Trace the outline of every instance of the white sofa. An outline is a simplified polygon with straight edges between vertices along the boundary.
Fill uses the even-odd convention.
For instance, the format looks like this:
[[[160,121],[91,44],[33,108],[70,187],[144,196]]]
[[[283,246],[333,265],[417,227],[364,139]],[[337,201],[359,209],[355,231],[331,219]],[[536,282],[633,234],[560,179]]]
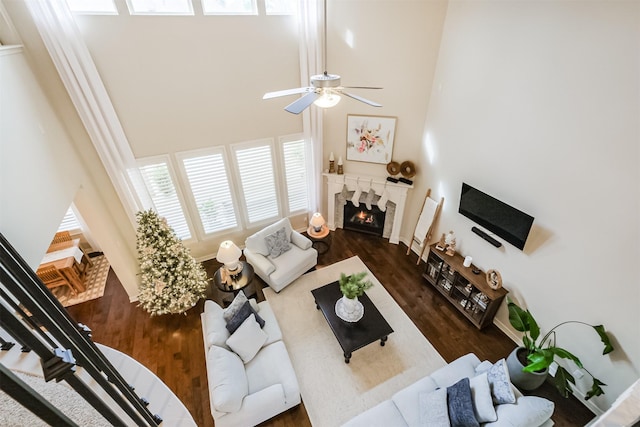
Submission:
[[[248,263],[252,265],[256,274],[270,286],[275,292],[279,292],[285,287],[317,264],[317,252],[312,246],[312,241],[293,229],[288,218],[284,218],[248,237],[245,242],[244,254]],[[291,248],[278,256],[272,256],[266,240],[267,236],[272,235],[284,227],[284,234]]]
[[[267,301],[257,304],[253,298],[250,303],[264,321],[264,326],[261,330],[266,336],[260,349],[247,363],[243,363],[243,357],[233,352],[229,344],[234,347],[232,337],[226,327],[227,322],[223,316],[224,310],[215,301],[207,300],[201,316],[207,368],[207,373],[211,410],[216,427],[240,427],[253,426],[267,420],[280,413],[297,405],[301,402],[299,387],[295,373],[286,348],[282,340],[282,335],[277,321]]]
[[[424,412],[430,410],[430,401],[426,398],[437,389],[445,389],[465,377],[472,378],[477,376],[482,368],[493,365],[488,362],[481,362],[475,354],[470,353],[459,358],[440,369],[397,392],[389,399],[358,415],[346,423],[343,427],[402,426],[415,426],[430,425],[425,420],[426,416]],[[493,405],[497,421],[479,424],[488,427],[516,427],[520,426],[533,427],[543,426],[549,427],[553,425],[551,418],[554,408],[554,403],[546,399],[533,396],[522,396],[515,387],[510,386],[517,400],[512,404],[506,403]],[[474,403],[474,411],[487,411],[480,408],[476,410],[476,401],[479,397],[480,392],[475,390],[472,392]],[[488,402],[484,403],[484,408],[493,404],[490,397]]]

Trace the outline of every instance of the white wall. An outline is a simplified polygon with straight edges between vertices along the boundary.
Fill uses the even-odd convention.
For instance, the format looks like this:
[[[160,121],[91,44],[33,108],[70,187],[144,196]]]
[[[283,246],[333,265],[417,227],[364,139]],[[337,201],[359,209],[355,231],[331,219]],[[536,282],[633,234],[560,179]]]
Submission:
[[[3,152],[2,161],[9,165],[0,172],[2,183],[11,182],[11,188],[2,185],[0,189],[0,201],[2,208],[0,219],[0,229],[7,237],[17,235],[11,241],[34,269],[38,265],[67,208],[74,202],[93,237],[98,243],[131,299],[136,299],[138,291],[137,264],[135,246],[135,231],[88,136],[47,52],[28,11],[26,2],[19,0],[0,0],[0,7],[4,24],[0,36],[12,43],[24,44],[20,60],[13,58],[7,66],[15,80],[2,79],[2,101],[6,106],[0,115],[2,121],[0,146]],[[35,161],[49,165],[41,170],[32,166]],[[13,104],[25,106],[22,110],[15,109]],[[12,156],[4,156],[4,151],[11,152]],[[25,134],[30,142],[24,142]],[[5,113],[10,108],[11,116]]]
[[[498,268],[511,297],[530,309],[545,331],[564,320],[579,320],[595,324],[603,323],[615,340],[617,351],[603,358],[598,337],[591,329],[569,326],[558,332],[558,343],[576,354],[594,375],[606,383],[606,395],[589,401],[603,410],[640,375],[640,275],[638,271],[640,226],[639,126],[640,104],[640,3],[609,1],[538,2],[520,1],[449,2],[427,122],[421,163],[430,165],[424,178],[446,196],[440,231],[455,230],[461,252],[483,268]],[[498,250],[470,232],[473,223],[457,213],[462,180],[536,217],[534,227],[523,252],[506,243]],[[504,325],[509,323],[504,306],[496,319]]]
[[[340,155],[343,159],[345,173],[387,177],[386,165],[351,161],[346,161],[347,114],[397,117],[397,123],[392,158],[400,163],[409,159],[415,163],[417,170],[413,189],[409,191],[400,240],[407,242],[413,231],[426,191],[430,184],[425,178],[429,165],[420,161],[421,146],[420,141],[423,130],[446,12],[447,1],[405,0],[401,1],[385,0],[370,1],[364,0],[337,0],[328,2],[328,72],[341,75],[343,86],[365,86],[384,87],[380,90],[351,89],[352,93],[380,103],[383,107],[373,107],[346,97],[335,107],[324,111],[324,151],[323,170],[328,168],[330,151],[334,153],[336,163]],[[326,214],[326,194],[323,209]]]

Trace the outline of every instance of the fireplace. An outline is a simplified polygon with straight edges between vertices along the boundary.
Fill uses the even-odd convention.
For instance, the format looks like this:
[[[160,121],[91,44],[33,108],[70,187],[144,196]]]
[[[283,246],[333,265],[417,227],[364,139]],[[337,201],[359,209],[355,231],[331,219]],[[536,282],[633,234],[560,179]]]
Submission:
[[[372,188],[376,193],[370,205],[377,208],[381,195],[387,192],[388,200],[385,204],[386,209],[384,212],[382,238],[388,238],[390,243],[398,244],[400,240],[400,232],[408,189],[409,191],[414,186],[402,183],[394,183],[387,181],[385,177],[361,176],[346,174],[340,175],[333,173],[323,173],[327,180],[327,211],[328,215],[327,222],[329,229],[334,230],[338,228],[347,228],[345,219],[346,215],[344,207],[353,197],[357,187],[362,191],[359,207],[365,208],[368,193]]]
[[[361,202],[357,208],[350,200],[344,206],[344,219],[343,228],[346,230],[350,230],[357,231],[382,237],[384,228],[385,218],[385,212],[381,211],[376,205],[371,205],[371,209],[367,209],[366,205]]]

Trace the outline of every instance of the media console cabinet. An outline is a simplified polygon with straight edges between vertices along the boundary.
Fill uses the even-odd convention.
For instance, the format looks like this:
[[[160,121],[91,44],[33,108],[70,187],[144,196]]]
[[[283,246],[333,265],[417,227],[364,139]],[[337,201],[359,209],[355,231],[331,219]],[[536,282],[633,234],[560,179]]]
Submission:
[[[425,270],[423,274],[424,279],[435,288],[472,323],[479,329],[483,328],[492,323],[498,308],[508,292],[505,288],[494,290],[487,284],[485,271],[477,269],[477,273],[473,273],[474,266],[467,267],[463,265],[464,258],[458,253],[450,256],[436,248],[434,243],[430,248]]]

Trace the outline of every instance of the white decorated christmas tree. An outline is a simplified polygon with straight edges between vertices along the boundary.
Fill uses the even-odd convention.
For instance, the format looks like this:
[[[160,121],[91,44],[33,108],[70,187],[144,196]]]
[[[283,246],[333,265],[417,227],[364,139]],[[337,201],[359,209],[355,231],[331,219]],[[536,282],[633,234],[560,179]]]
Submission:
[[[168,224],[166,220],[151,210],[137,212],[137,242],[138,260],[140,264],[141,276],[140,292],[139,297],[140,306],[152,315],[184,312],[195,305],[200,298],[204,297],[207,281],[206,273],[201,265],[191,256],[189,251]]]

